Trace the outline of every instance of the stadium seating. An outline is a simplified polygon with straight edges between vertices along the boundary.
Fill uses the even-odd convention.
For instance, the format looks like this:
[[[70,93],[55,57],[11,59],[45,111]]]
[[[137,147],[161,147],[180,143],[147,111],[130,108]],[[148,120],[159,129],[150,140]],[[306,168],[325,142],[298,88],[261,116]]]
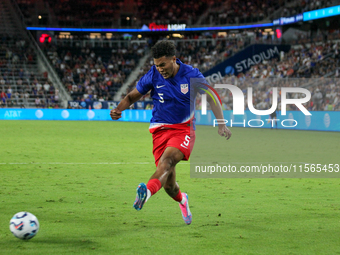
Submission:
[[[292,48],[291,51],[279,60],[275,59],[253,66],[247,73],[238,75],[238,77],[227,75],[223,78],[222,83],[231,84],[237,84],[245,93],[248,87],[253,87],[255,96],[253,100],[256,109],[269,109],[271,105],[271,99],[272,87],[297,86],[295,87],[305,86],[310,83],[308,89],[311,93],[312,98],[306,106],[310,110],[316,110],[320,111],[327,110],[340,110],[340,89],[339,70],[339,63],[340,57],[338,49],[339,47],[336,41],[326,43],[310,44],[303,46],[300,45]],[[224,109],[232,109],[232,97],[224,92],[222,95]],[[288,110],[299,110],[291,106]],[[294,94],[292,97],[298,96]]]
[[[227,1],[220,1],[216,2],[209,8],[208,12],[205,16],[205,18],[201,20],[200,25],[206,24],[211,25],[239,24],[250,23],[255,23],[260,22],[266,19],[276,10],[277,10],[285,4],[285,1],[275,1],[271,0],[261,1],[234,1],[231,0]]]
[[[17,0],[17,3],[24,17],[24,18],[26,25],[30,26],[33,25],[32,18],[33,20],[33,13],[35,13],[35,4],[33,0]]]
[[[47,55],[57,72],[62,81],[74,100],[97,100],[101,99],[106,100],[112,100],[115,93],[123,84],[126,78],[136,66],[139,60],[144,54],[144,45],[130,44],[127,48],[114,48],[96,47],[92,48],[88,47],[51,47],[46,50]]]
[[[0,77],[1,107],[58,107],[59,99],[58,89],[57,91],[48,79],[47,73],[40,73],[37,64],[37,59],[32,49],[25,40],[14,37],[10,37],[7,35],[1,35],[2,39],[0,46]]]
[[[41,23],[54,27],[104,27],[108,28],[115,27],[141,27],[145,24],[147,25],[154,22],[157,24],[179,24],[183,23],[189,26],[196,25],[213,25],[239,24],[263,22],[270,22],[276,18],[294,15],[303,12],[328,7],[338,4],[338,0],[328,1],[313,0],[309,1],[301,0],[297,1],[287,0],[281,0],[277,1],[271,0],[257,1],[253,0],[247,1],[235,1],[231,0],[221,1],[202,0],[196,1],[183,1],[177,0],[169,1],[165,0],[159,1],[152,0],[147,1],[143,0],[128,1],[124,0],[115,1],[103,0],[88,0],[84,1],[78,0],[65,0],[61,1],[49,0],[44,0],[44,8],[40,7],[45,14],[45,21],[38,20],[36,13],[37,2],[30,0],[17,0],[19,6],[23,14],[27,25],[38,25]]]
[[[50,13],[55,17],[55,21],[58,26],[65,27],[110,27],[120,25],[117,23],[119,20],[119,12],[122,5],[124,1],[120,0],[116,1],[100,0],[88,0],[84,1],[82,0],[62,1],[46,0],[50,8]]]
[[[179,24],[184,23],[190,25],[196,24],[199,18],[207,9],[210,1],[205,0],[193,1],[182,1],[178,0],[168,1],[165,0],[161,1],[154,1],[156,0],[148,1],[138,0],[138,10],[137,17],[141,22],[141,24],[147,24],[152,22],[170,24],[168,23]]]
[[[127,76],[136,65],[136,63],[141,55],[137,56],[122,54],[122,61],[133,58],[127,70],[121,68],[122,66],[113,70],[119,78],[114,79],[107,68],[110,64],[107,56],[111,56],[108,49],[94,50],[95,58],[89,57],[92,50],[84,48],[75,49],[62,47],[55,50],[55,53],[48,53],[58,72],[66,85],[74,100],[98,99],[107,100],[111,100]],[[254,66],[245,74],[232,78],[237,80],[248,79],[285,78],[303,78],[336,77],[339,58],[337,43],[332,42],[324,43],[320,41],[315,43],[311,43],[293,46],[291,51],[284,56],[280,61],[273,60]],[[231,39],[200,35],[176,40],[178,58],[183,62],[198,68],[203,72],[211,68],[247,45],[246,38],[242,37]],[[131,83],[126,91],[122,96],[123,97],[135,87],[138,81],[150,68],[153,64],[152,58],[149,58],[144,66],[139,70],[139,74],[136,80]],[[84,70],[84,64],[90,59],[92,65],[99,67],[104,67],[106,73],[101,74],[95,78],[91,75],[98,73],[88,68]],[[334,106],[328,108],[319,104],[312,109],[316,110],[333,109],[338,109],[336,97],[332,97],[327,102]],[[84,76],[81,81],[77,72],[82,70],[88,74],[88,78],[91,84],[90,86],[84,83]],[[114,81],[111,86],[106,86],[103,79],[110,79]],[[256,103],[260,109],[269,105],[261,101]],[[145,95],[141,100],[150,100],[149,95]],[[229,105],[225,104],[226,109],[231,108],[231,101]],[[126,52],[137,52],[130,48]],[[66,58],[68,54],[70,59],[67,64]],[[100,58],[101,54],[107,57]],[[224,79],[231,78],[227,75]],[[117,62],[115,57],[113,63]],[[334,91],[330,93],[333,95]]]
[[[274,17],[276,11],[280,17],[287,16],[307,11],[326,7],[334,5],[337,1],[321,1],[315,0],[309,1],[299,0],[301,1],[283,0],[276,1],[272,0],[258,1],[253,0],[249,1],[213,1],[209,0],[191,1],[181,1],[177,0],[169,1],[157,1],[153,0],[149,1],[141,0],[131,1],[85,0],[87,1],[76,0],[72,1],[66,0],[62,1],[44,0],[47,15],[49,15],[48,22],[51,26],[68,27],[140,27],[144,24],[148,24],[154,22],[158,24],[179,24],[183,23],[187,25],[217,25],[234,24],[255,23],[263,21],[270,22]],[[35,17],[36,14],[34,10],[35,3],[30,0],[18,0],[18,3],[25,17],[26,23],[30,25],[38,22]]]
[[[137,27],[150,22],[163,23],[185,23],[191,25],[214,25],[252,23],[273,19],[274,10],[280,10],[279,15],[286,16],[334,5],[336,1],[303,0],[295,1],[274,1],[270,0],[260,1],[214,1],[202,0],[194,2],[176,1],[125,1],[89,0],[83,1],[77,0],[73,1],[67,0],[59,1],[45,0],[45,4],[49,7],[50,19],[51,24],[56,24],[63,27],[92,27],[133,26]],[[55,68],[67,89],[74,100],[112,100],[114,95],[126,80],[130,73],[137,67],[138,61],[144,54],[144,46],[133,45],[118,47],[96,46],[96,40],[92,40],[92,44],[81,43],[76,46],[56,44],[46,50],[46,54]],[[334,33],[329,35],[325,34],[313,38],[301,37],[291,44],[297,45],[279,61],[273,60],[253,66],[248,72],[237,77],[227,76],[223,78],[244,81],[253,79],[282,78],[301,78],[338,77],[339,67],[339,59],[338,46],[334,41],[340,38],[339,33]],[[231,39],[218,38],[216,34],[203,33],[195,35],[186,35],[180,39],[175,39],[179,59],[184,62],[200,69],[201,72],[205,72],[244,47],[253,41],[249,41],[242,37]],[[28,25],[35,22],[32,18],[34,7],[38,4],[30,0],[17,0]],[[322,103],[310,107],[314,110],[339,109],[337,95],[330,98],[324,97]],[[133,89],[140,77],[148,71],[152,64],[152,59],[148,59],[147,63],[139,70],[138,78],[132,82],[124,95]],[[336,95],[339,83],[328,88],[311,88],[312,96],[323,90],[327,90],[328,94]],[[8,90],[7,69],[1,69],[2,90]],[[132,21],[122,24],[122,13],[130,13]],[[32,97],[38,95],[33,91],[29,97],[38,106],[40,101]],[[44,83],[43,78],[34,77],[33,81],[37,84]],[[258,101],[257,106],[262,107],[268,106],[266,101]],[[18,91],[19,86],[15,80],[16,87],[10,86]],[[33,86],[30,79],[26,87]],[[126,6],[126,2],[130,2],[132,6]],[[35,60],[34,52],[31,59]],[[150,99],[145,95],[144,100]],[[4,62],[8,65],[6,57]],[[225,103],[226,108],[230,107]]]
[[[332,6],[338,5],[340,3],[336,0],[331,1],[319,0],[312,0],[308,1],[304,0],[300,0],[298,1],[291,1],[285,5],[282,12],[282,16],[285,17],[291,16],[297,14],[313,10],[315,10]]]
[[[161,23],[164,22],[170,22],[174,23],[183,22],[193,24],[207,8],[207,0],[195,1],[161,1],[131,1],[128,7],[123,0],[117,1],[100,0],[100,1],[95,0],[79,1],[81,0],[67,1],[63,1],[45,0],[49,7],[49,11],[55,19],[55,25],[67,27],[93,27],[132,26],[141,26],[142,24],[156,21]],[[26,4],[19,5],[27,10]],[[121,15],[121,13],[127,13],[127,15]],[[29,0],[20,0],[24,2]]]

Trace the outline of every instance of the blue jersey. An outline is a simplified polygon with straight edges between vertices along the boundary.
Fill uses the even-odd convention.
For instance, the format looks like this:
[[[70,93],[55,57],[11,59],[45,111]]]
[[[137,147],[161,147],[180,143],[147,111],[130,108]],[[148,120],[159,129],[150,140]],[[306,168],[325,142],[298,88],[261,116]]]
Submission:
[[[177,74],[173,77],[165,79],[163,77],[156,69],[155,65],[141,78],[136,87],[139,92],[144,95],[151,90],[151,96],[153,100],[154,106],[152,113],[152,118],[150,122],[150,129],[165,125],[185,123],[191,120],[194,121],[195,101],[196,92],[195,91],[191,99],[190,95],[193,91],[190,92],[190,78],[199,78],[204,80],[204,77],[198,69],[182,63],[178,58],[176,61],[180,66]]]

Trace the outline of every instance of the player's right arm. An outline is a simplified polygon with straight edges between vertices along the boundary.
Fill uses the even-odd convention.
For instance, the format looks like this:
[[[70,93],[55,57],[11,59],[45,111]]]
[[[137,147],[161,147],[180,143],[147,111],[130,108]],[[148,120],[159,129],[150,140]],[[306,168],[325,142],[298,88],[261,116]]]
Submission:
[[[151,68],[148,73],[143,76],[138,82],[135,89],[130,92],[118,105],[116,109],[111,110],[110,115],[113,120],[117,120],[122,117],[121,115],[124,110],[130,107],[133,103],[137,102],[140,98],[153,88],[153,84],[152,80],[154,69],[155,68]]]
[[[117,120],[122,117],[122,111],[123,111],[130,107],[130,105],[131,105],[139,100],[143,95],[135,88],[134,90],[133,90],[125,96],[125,98],[118,104],[117,108],[111,110],[110,115],[113,120]]]

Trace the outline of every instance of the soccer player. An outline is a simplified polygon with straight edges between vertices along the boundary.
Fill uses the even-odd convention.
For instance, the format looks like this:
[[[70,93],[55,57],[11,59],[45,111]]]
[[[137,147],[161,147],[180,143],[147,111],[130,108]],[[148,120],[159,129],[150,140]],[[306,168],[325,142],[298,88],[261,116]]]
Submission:
[[[147,183],[140,183],[137,188],[137,193],[135,201],[133,205],[136,210],[141,210],[146,201],[163,187],[169,196],[179,203],[183,218],[186,224],[191,224],[192,220],[192,215],[189,209],[188,198],[188,194],[180,192],[180,188],[176,180],[176,164],[182,160],[188,160],[195,140],[194,125],[194,113],[195,107],[190,107],[190,103],[194,102],[195,100],[190,101],[190,82],[191,78],[200,78],[204,80],[204,76],[197,69],[183,63],[175,57],[176,50],[175,45],[170,41],[163,40],[156,43],[152,48],[152,53],[154,60],[154,64],[151,68],[148,73],[143,76],[137,84],[136,88],[127,95],[118,105],[116,109],[111,110],[110,115],[113,120],[121,118],[122,112],[151,90],[151,94],[154,104],[149,130],[153,137],[153,152],[156,166],[156,170]],[[221,106],[218,100],[206,97],[217,120],[218,119],[223,119],[223,114]],[[225,124],[219,124],[218,129],[218,134],[229,139],[232,134]]]

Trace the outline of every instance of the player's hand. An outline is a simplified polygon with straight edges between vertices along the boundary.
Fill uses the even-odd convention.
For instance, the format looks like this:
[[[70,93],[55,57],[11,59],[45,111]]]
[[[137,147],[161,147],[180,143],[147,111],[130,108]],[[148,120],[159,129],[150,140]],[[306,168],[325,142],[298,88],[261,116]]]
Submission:
[[[113,109],[110,111],[110,115],[113,120],[117,120],[122,117],[122,112],[116,108],[117,109]]]
[[[218,132],[219,135],[226,137],[227,140],[231,137],[232,133],[231,132],[226,126],[227,125],[219,125]]]

